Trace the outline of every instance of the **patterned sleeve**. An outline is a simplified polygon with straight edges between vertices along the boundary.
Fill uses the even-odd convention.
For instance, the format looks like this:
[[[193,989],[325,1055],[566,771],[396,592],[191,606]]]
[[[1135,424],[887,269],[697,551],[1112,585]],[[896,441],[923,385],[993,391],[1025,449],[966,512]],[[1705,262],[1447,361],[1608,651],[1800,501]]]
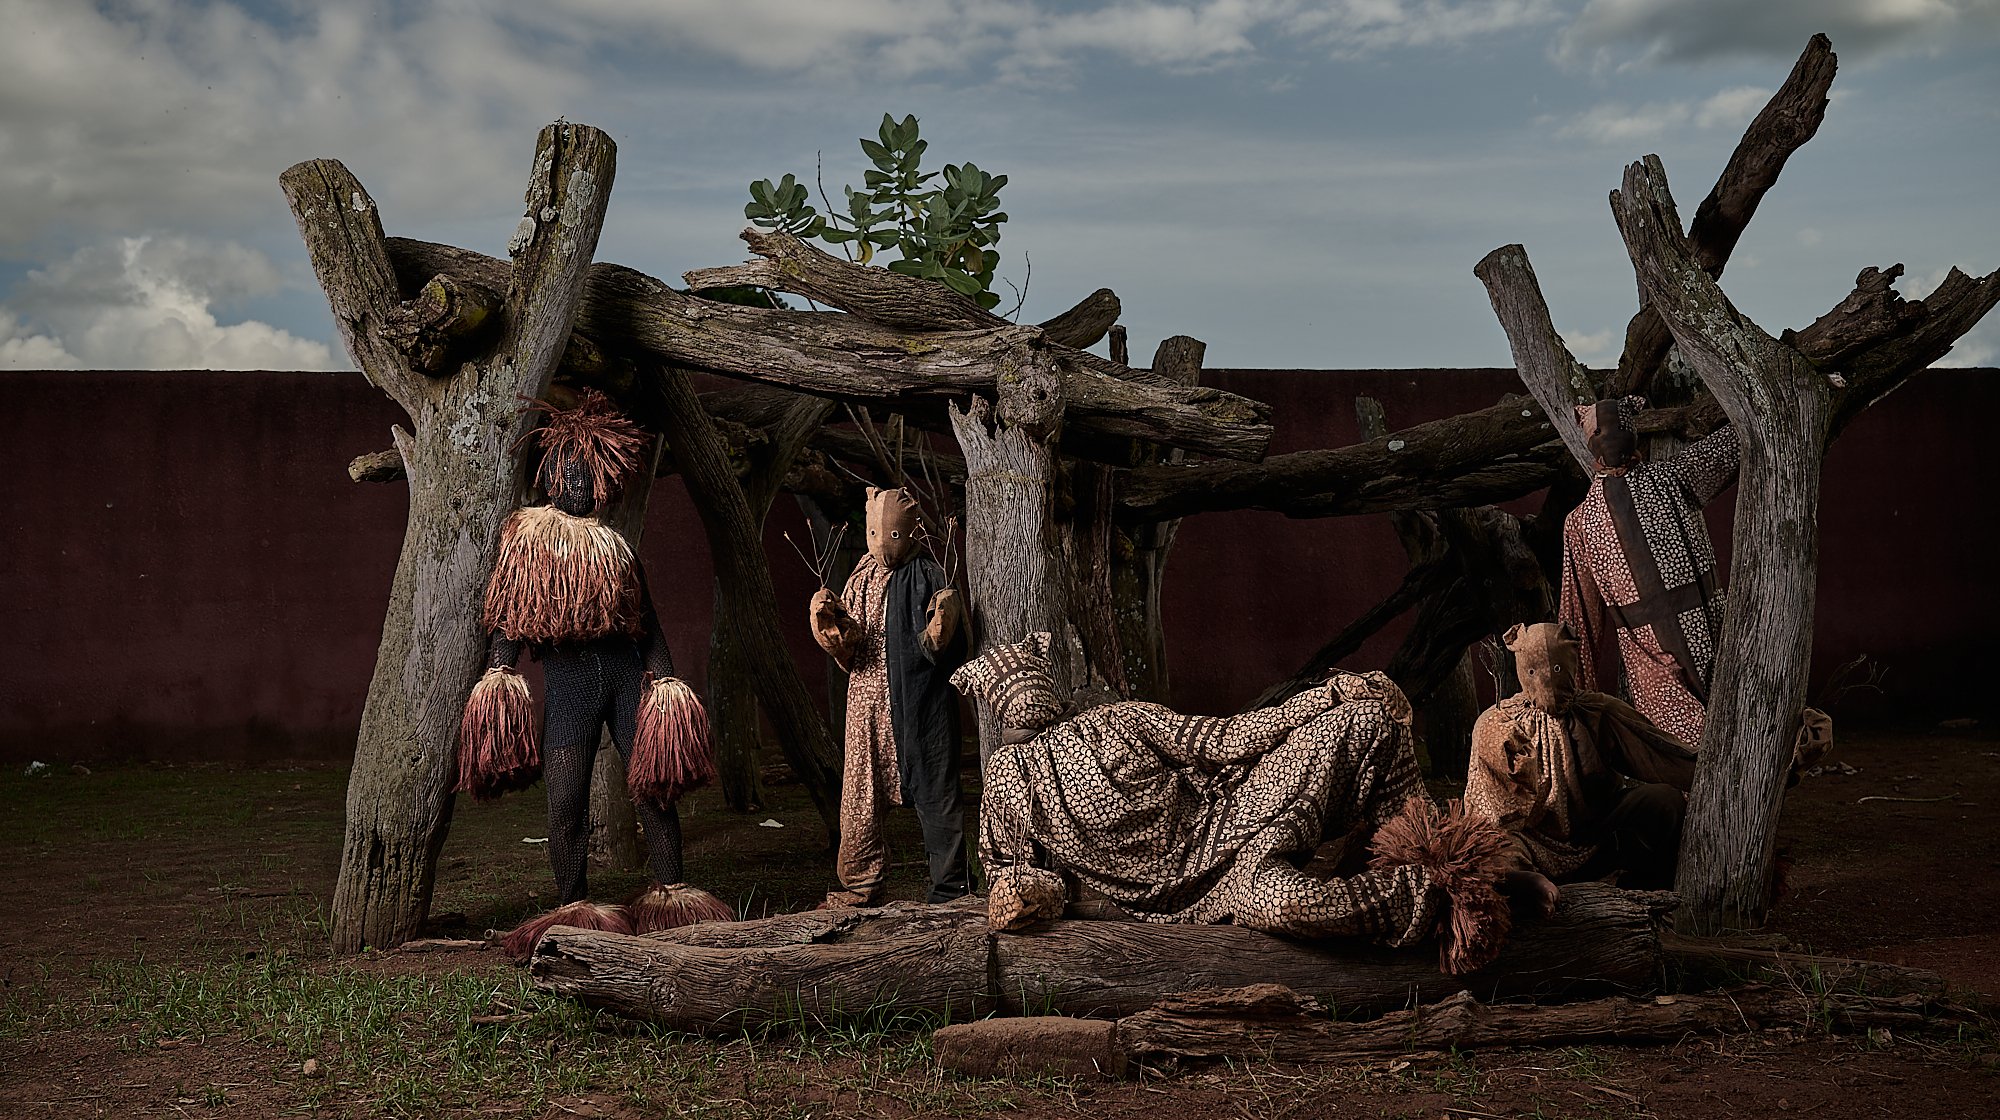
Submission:
[[[1581,519],[1574,512],[1565,519],[1559,616],[1559,622],[1568,628],[1576,639],[1580,665],[1579,688],[1592,691],[1603,691],[1598,666],[1601,643],[1611,629],[1608,608],[1585,559],[1584,527]]]
[[[1341,703],[1326,687],[1317,687],[1300,693],[1278,705],[1232,716],[1180,716],[1171,741],[1159,744],[1166,754],[1185,765],[1222,766],[1243,762],[1269,752],[1293,731]]]
[[[1665,465],[1694,496],[1698,505],[1705,505],[1735,480],[1739,467],[1739,447],[1732,425],[1725,425],[1704,438],[1685,447]]]

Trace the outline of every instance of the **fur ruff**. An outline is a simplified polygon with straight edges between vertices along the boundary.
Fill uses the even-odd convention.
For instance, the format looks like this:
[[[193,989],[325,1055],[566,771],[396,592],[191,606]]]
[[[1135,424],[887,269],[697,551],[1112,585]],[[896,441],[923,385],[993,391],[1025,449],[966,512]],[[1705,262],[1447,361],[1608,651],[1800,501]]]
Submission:
[[[501,943],[503,951],[514,960],[525,960],[532,955],[544,935],[555,926],[569,926],[592,930],[625,934],[632,934],[632,925],[623,907],[606,905],[587,901],[580,901],[567,904],[524,922],[505,935]]]
[[[594,518],[572,516],[550,505],[517,509],[503,526],[499,555],[485,592],[482,625],[510,639],[543,643],[591,640],[615,633],[639,634],[642,629],[641,592],[634,555],[627,541],[615,530]]]
[[[627,777],[632,794],[669,807],[686,793],[706,785],[717,776],[717,764],[711,743],[709,721],[700,699],[686,683],[674,677],[652,680],[639,704],[636,733]]]
[[[539,737],[531,694],[525,679],[511,667],[491,667],[475,685],[462,715],[457,748],[458,780],[454,792],[469,793],[479,800],[489,800],[532,785],[541,772]]]
[[[1439,921],[1440,967],[1447,975],[1464,975],[1486,966],[1498,955],[1511,928],[1510,905],[1497,888],[1510,866],[1506,833],[1490,820],[1465,813],[1462,801],[1453,799],[1442,812],[1426,797],[1411,797],[1401,812],[1381,827],[1373,838],[1373,868],[1414,865],[1426,871],[1448,893],[1448,913]]]
[[[594,495],[600,501],[607,501],[626,484],[636,472],[651,438],[635,423],[618,411],[604,394],[591,388],[579,391],[575,407],[560,409],[546,401],[531,402],[547,410],[546,423],[535,433],[546,460],[580,462],[591,477]],[[559,490],[563,485],[561,471],[552,472]]]
[[[625,906],[634,933],[640,935],[708,921],[735,921],[738,917],[729,906],[708,892],[682,883],[663,885],[655,881]]]

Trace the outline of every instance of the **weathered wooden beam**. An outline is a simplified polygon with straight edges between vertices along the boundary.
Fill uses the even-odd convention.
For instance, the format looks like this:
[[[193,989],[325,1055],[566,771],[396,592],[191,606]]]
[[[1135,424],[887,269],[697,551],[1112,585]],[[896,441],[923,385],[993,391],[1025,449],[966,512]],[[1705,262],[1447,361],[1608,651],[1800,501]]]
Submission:
[[[1510,396],[1490,408],[1409,427],[1382,438],[1340,448],[1275,455],[1258,465],[1212,462],[1142,467],[1124,472],[1119,480],[1122,515],[1143,520],[1230,509],[1268,509],[1294,517],[1321,517],[1388,510],[1479,505],[1519,497],[1548,485],[1552,466],[1566,454],[1542,409],[1526,397]]]
[[[1575,359],[1557,332],[1524,247],[1515,243],[1492,251],[1475,266],[1474,273],[1486,287],[1493,308],[1508,339],[1519,376],[1551,422],[1580,468],[1589,473],[1595,464],[1573,406],[1598,400],[1602,379]]]
[[[577,328],[608,351],[634,353],[667,363],[895,411],[919,411],[976,394],[994,396],[996,370],[1047,365],[1063,380],[1068,406],[1064,424],[1088,433],[1154,441],[1228,459],[1259,460],[1271,439],[1268,405],[1219,390],[1161,384],[1140,377],[1120,378],[1102,372],[1103,359],[1054,343],[1038,327],[1018,325],[917,334],[884,328],[855,316],[743,307],[698,299],[627,267],[604,264],[593,266]],[[465,249],[393,238],[389,245],[398,269],[413,285],[441,273],[488,284],[502,263]]]
[[[938,906],[895,902],[878,909],[821,911],[736,923],[707,923],[641,938],[559,927],[543,939],[531,964],[535,986],[624,1014],[691,1031],[731,1031],[785,1017],[823,1018],[866,1010],[926,1010],[958,1017],[1055,1011],[1078,1016],[1115,1017],[1137,1013],[1180,991],[1280,982],[1351,1015],[1378,1014],[1466,990],[1484,999],[1651,990],[1660,964],[1656,919],[1664,897],[1590,884],[1566,886],[1554,917],[1518,926],[1498,961],[1474,975],[1456,978],[1440,973],[1434,946],[1395,953],[1352,942],[1299,943],[1231,925],[1158,925],[1136,922],[1060,920],[1015,933],[989,934],[981,900]]]
[[[1281,985],[1265,984],[1236,989],[1187,993],[1117,1021],[1114,1066],[1166,1068],[1228,1060],[1303,1063],[1352,1061],[1387,1054],[1488,1049],[1513,1046],[1552,1047],[1604,1043],[1666,1043],[1694,1035],[1730,1035],[1781,1026],[1859,1031],[1877,1027],[1908,1029],[1939,1021],[1971,1021],[1970,1013],[1919,995],[1886,996],[1848,992],[1816,993],[1805,988],[1748,985],[1721,992],[1643,998],[1615,997],[1565,1004],[1488,1004],[1463,991],[1431,1004],[1360,1022],[1335,1019],[1317,1002]]]
[[[1696,261],[1710,277],[1718,280],[1731,253],[1765,193],[1773,186],[1791,154],[1811,140],[1824,120],[1830,86],[1837,70],[1837,59],[1825,34],[1813,35],[1785,81],[1748,126],[1713,188],[1698,208],[1687,234]],[[1609,381],[1608,395],[1616,396],[1644,391],[1672,345],[1672,336],[1656,311],[1645,300],[1628,325],[1621,357]]]
[[[682,277],[691,290],[746,285],[799,295],[889,328],[917,332],[990,329],[1013,324],[938,282],[860,265],[834,256],[791,235],[747,226],[739,235],[759,258],[743,264],[687,271]],[[1100,340],[1121,313],[1120,303],[1112,290],[1100,288],[1074,307],[1039,325],[1048,340],[1080,351]]]

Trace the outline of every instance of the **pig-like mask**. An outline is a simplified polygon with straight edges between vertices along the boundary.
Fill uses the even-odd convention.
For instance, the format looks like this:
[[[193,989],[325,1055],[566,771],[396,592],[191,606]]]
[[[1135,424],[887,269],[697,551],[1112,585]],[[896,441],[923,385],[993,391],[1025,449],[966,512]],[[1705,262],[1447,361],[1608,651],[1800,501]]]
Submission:
[[[1580,660],[1575,640],[1564,627],[1554,622],[1512,626],[1504,636],[1505,645],[1513,652],[1523,694],[1531,706],[1549,713],[1565,711],[1579,686]]]
[[[866,507],[867,547],[870,554],[886,569],[894,570],[911,558],[920,549],[921,515],[917,503],[903,489],[887,490],[871,487],[867,491]]]

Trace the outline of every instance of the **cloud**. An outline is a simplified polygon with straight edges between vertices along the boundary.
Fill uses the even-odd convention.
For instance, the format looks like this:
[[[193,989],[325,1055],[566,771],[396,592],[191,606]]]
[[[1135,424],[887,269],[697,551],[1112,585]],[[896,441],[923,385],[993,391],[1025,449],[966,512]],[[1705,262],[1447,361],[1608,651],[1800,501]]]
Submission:
[[[1683,99],[1630,106],[1614,102],[1595,106],[1572,118],[1557,130],[1557,137],[1581,139],[1598,144],[1626,145],[1650,141],[1688,124],[1703,130],[1722,127],[1741,130],[1772,96],[1773,90],[1751,86],[1737,86],[1721,91],[1698,103]]]
[[[0,368],[187,369],[342,369],[348,363],[324,343],[299,337],[258,320],[220,323],[214,305],[272,294],[285,286],[277,268],[262,254],[235,244],[211,244],[183,237],[139,237],[86,247],[48,268],[30,272],[0,308]]]
[[[1839,50],[1854,57],[1914,50],[1932,50],[2000,42],[2000,0],[1715,0],[1588,0],[1573,22],[1559,33],[1555,52],[1559,59],[1593,65],[1696,61],[1727,57],[1794,58],[1813,33],[1826,32]]]
[[[159,213],[172,212],[181,228],[212,228],[285,214],[275,176],[292,162],[333,152],[369,152],[375,163],[355,170],[376,190],[425,216],[444,213],[490,181],[515,183],[527,164],[520,133],[553,118],[586,84],[558,46],[540,43],[532,53],[496,23],[473,14],[426,8],[390,27],[360,4],[339,0],[299,10],[296,25],[261,20],[228,3],[161,0],[112,8],[53,0],[0,0],[0,199],[0,255],[70,231],[128,231],[156,226]]]
[[[1623,334],[1621,330],[1608,327],[1598,331],[1589,333],[1575,333],[1559,332],[1565,345],[1574,357],[1587,365],[1599,366],[1615,362],[1623,343]]]

